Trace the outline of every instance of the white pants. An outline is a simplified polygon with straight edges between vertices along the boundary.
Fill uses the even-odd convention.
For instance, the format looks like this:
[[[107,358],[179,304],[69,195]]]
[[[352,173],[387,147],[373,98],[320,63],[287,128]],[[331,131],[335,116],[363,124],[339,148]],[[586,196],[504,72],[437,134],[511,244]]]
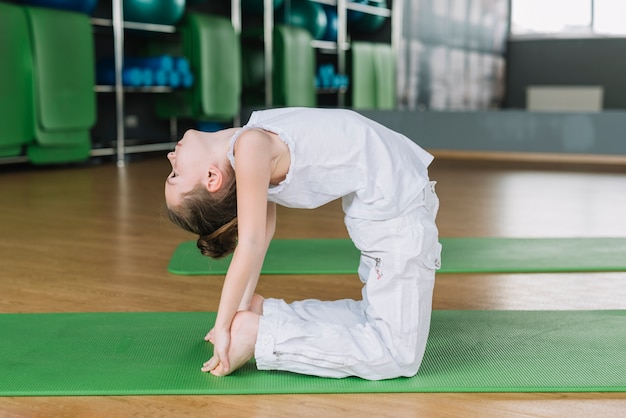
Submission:
[[[308,300],[288,304],[283,300],[265,299],[255,350],[256,367],[261,370],[281,370],[326,377],[358,376],[365,379],[374,380],[416,375],[421,363],[429,331],[435,273],[440,265],[441,246],[438,241],[438,233],[435,223],[439,202],[432,183],[423,191],[424,205],[409,213],[394,219],[383,221],[371,221],[345,217],[350,237],[362,254],[358,271],[360,279],[364,284],[361,301],[349,300],[328,301]]]

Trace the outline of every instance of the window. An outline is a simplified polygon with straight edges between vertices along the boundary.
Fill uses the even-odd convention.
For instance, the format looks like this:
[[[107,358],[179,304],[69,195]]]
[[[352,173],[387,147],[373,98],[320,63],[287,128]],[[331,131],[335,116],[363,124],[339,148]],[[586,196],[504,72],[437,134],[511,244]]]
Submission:
[[[619,35],[626,35],[626,0],[594,0],[594,31],[600,34]]]
[[[511,15],[511,34],[516,35],[568,35],[572,36],[581,35],[615,35],[622,36],[626,35],[626,0],[512,0]]]

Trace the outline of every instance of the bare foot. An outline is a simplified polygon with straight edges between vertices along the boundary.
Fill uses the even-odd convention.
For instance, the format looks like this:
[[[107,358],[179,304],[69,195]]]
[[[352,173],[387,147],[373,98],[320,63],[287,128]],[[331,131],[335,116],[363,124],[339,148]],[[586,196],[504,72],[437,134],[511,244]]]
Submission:
[[[228,371],[224,371],[223,365],[220,363],[212,370],[202,370],[209,371],[216,376],[224,376],[229,374],[240,368],[253,357],[258,332],[258,328],[260,315],[254,312],[248,311],[240,311],[235,315],[231,328],[231,341],[228,356],[230,363],[230,367]]]
[[[251,311],[259,315],[263,315],[263,306],[264,298],[260,295],[255,293],[253,296],[250,308],[250,312]]]
[[[250,311],[255,313],[259,315],[263,315],[263,306],[264,298],[258,294],[254,294],[251,302]],[[214,329],[211,329],[204,339],[209,342],[214,343]]]

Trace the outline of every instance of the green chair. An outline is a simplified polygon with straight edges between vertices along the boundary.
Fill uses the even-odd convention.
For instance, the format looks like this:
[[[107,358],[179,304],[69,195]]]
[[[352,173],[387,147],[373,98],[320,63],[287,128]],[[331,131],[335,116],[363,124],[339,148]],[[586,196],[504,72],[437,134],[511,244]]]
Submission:
[[[0,25],[4,33],[0,38],[0,61],[1,65],[0,78],[0,157],[18,156],[22,153],[24,145],[32,141],[34,137],[34,111],[32,85],[33,72],[28,22],[23,8],[18,6],[0,2]]]
[[[276,25],[274,29],[273,44],[274,52],[273,67],[273,106],[295,106],[314,107],[317,103],[315,87],[315,53],[311,44],[312,36],[306,29],[282,25]]]
[[[241,60],[239,40],[229,19],[222,17],[198,13],[187,13],[179,29],[182,40],[182,54],[188,58],[195,77],[195,84],[191,89],[174,92],[157,100],[157,114],[162,117],[184,117],[199,120],[230,121],[238,114],[240,107],[241,83]]]
[[[94,88],[95,75],[94,64],[94,44],[91,24],[87,15],[59,10],[34,7],[25,7],[29,22],[34,69],[35,134],[36,144],[29,145],[27,153],[31,161],[36,164],[71,162],[88,159],[91,145],[90,130],[96,119],[96,104]]]

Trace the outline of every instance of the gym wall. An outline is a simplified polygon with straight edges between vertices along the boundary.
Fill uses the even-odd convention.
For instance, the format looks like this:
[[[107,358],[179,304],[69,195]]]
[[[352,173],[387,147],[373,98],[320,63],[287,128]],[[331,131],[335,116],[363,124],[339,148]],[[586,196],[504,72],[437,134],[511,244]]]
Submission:
[[[528,86],[537,85],[580,86],[599,86],[603,88],[603,109],[607,110],[626,109],[626,54],[626,38],[586,38],[581,39],[549,39],[511,40],[508,45],[508,66],[506,107],[526,109],[526,90]]]
[[[509,21],[509,0],[405,0],[404,4],[402,28],[402,40],[398,56],[398,105],[399,109],[442,110],[471,110],[500,108],[504,95],[505,53]]]

